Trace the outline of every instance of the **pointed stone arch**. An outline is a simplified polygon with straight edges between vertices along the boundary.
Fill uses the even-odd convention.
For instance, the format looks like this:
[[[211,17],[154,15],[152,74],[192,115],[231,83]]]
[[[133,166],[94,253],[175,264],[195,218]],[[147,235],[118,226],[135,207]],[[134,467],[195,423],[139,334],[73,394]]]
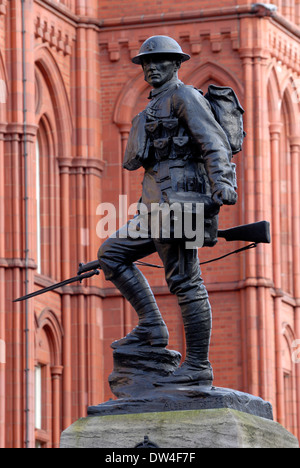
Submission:
[[[36,66],[42,74],[49,90],[53,106],[55,118],[55,130],[57,134],[59,157],[71,157],[71,139],[73,127],[71,109],[69,100],[62,74],[49,48],[45,45],[42,45],[35,50],[35,64]]]
[[[216,83],[222,86],[227,86],[232,87],[240,99],[243,99],[244,89],[241,82],[224,66],[214,62],[208,61],[198,67],[191,72],[187,74],[183,77],[183,81],[187,84],[191,84],[198,87],[201,87],[203,83],[210,81],[213,83]]]
[[[280,84],[277,73],[275,67],[272,67],[269,74],[268,81],[267,89],[268,97],[269,119],[271,123],[280,121],[280,117],[282,102],[282,94],[280,90]]]
[[[284,103],[288,110],[287,114],[290,133],[290,135],[300,135],[300,123],[298,118],[300,111],[300,97],[297,84],[293,76],[292,72],[286,73],[282,80],[279,76],[275,66],[273,66],[269,72],[268,81],[268,94],[269,116],[270,122],[280,122]]]
[[[36,160],[38,160],[39,178],[39,205],[40,211],[39,215],[40,237],[40,242],[39,246],[40,252],[40,268],[43,275],[53,278],[59,278],[60,272],[60,248],[61,236],[60,221],[61,213],[60,206],[61,202],[60,191],[60,180],[59,161],[57,157],[59,154],[59,140],[57,135],[54,117],[52,112],[45,111],[41,116],[38,122]]]
[[[61,325],[55,313],[49,308],[45,308],[36,319],[36,327],[37,331],[43,329],[46,333],[49,345],[50,352],[51,358],[51,366],[60,366],[62,357],[62,348],[63,330]]]
[[[8,84],[9,83],[8,79],[5,65],[2,53],[0,52],[0,123],[4,123],[6,120],[6,104],[9,91]]]
[[[282,334],[285,338],[291,351],[292,351],[292,346],[295,339],[295,334],[291,326],[287,322],[283,322],[282,325]]]
[[[36,390],[37,415],[40,420],[36,430],[36,440],[47,440],[49,445],[54,444],[59,445],[59,435],[61,432],[61,413],[62,391],[61,379],[63,371],[62,358],[62,350],[63,330],[59,320],[54,312],[49,308],[45,308],[39,315],[35,314],[35,321],[36,329],[35,338],[36,342],[35,351],[35,369],[37,377],[36,382]]]
[[[145,82],[143,74],[140,71],[134,78],[130,80],[127,84],[122,90],[117,99],[113,119],[114,123],[120,128],[125,127],[131,124],[131,120],[137,112],[135,112],[136,105],[141,94],[143,94],[149,85]]]
[[[47,145],[49,148],[49,152],[53,154],[56,152],[55,148],[57,148],[58,144],[57,137],[56,133],[52,130],[55,128],[55,123],[52,118],[52,117],[48,112],[44,112],[40,117],[37,123],[39,128],[42,132],[44,136],[47,141]]]
[[[297,85],[292,75],[285,81],[283,89],[283,99],[287,108],[287,117],[289,128],[290,136],[300,136],[300,124],[299,120],[300,108],[300,96]]]
[[[4,60],[2,52],[0,50],[0,72],[2,76],[6,83],[7,85],[8,83],[8,77]]]

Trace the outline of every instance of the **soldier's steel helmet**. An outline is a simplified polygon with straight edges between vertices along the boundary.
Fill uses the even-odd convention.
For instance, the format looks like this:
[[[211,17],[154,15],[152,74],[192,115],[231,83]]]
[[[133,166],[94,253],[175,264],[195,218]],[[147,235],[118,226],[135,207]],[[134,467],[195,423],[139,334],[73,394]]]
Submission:
[[[165,54],[177,56],[183,62],[184,62],[190,59],[189,55],[183,52],[179,44],[173,39],[167,36],[157,35],[159,36],[153,36],[147,39],[142,45],[140,49],[139,54],[132,59],[132,62],[136,64],[142,64],[141,59],[145,56],[150,55],[161,54]]]

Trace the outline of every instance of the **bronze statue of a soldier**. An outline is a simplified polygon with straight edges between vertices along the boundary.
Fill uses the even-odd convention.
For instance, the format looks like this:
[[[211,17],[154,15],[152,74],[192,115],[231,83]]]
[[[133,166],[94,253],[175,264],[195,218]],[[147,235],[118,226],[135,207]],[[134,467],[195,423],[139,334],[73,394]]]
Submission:
[[[133,63],[142,65],[145,79],[152,87],[147,107],[133,119],[123,164],[124,168],[131,171],[143,167],[144,174],[142,195],[136,216],[103,243],[98,252],[98,260],[80,264],[77,276],[18,298],[14,302],[23,301],[78,281],[89,278],[103,271],[107,280],[111,280],[134,308],[138,316],[138,325],[125,337],[114,342],[114,372],[108,377],[111,388],[118,399],[88,409],[88,415],[123,414],[128,412],[169,411],[172,406],[190,409],[191,397],[196,408],[228,407],[272,419],[272,408],[269,404],[248,394],[212,387],[213,372],[209,357],[212,316],[207,292],[202,280],[198,256],[198,247],[215,245],[218,236],[230,241],[240,240],[252,243],[225,256],[255,247],[260,243],[271,243],[270,223],[263,221],[224,230],[218,230],[218,213],[223,204],[233,205],[237,202],[235,166],[230,159],[241,150],[244,135],[242,117],[244,112],[232,88],[209,85],[207,95],[192,86],[187,86],[178,79],[178,70],[183,62],[190,58],[173,39],[165,36],[153,36],[145,41]],[[183,319],[186,341],[186,358],[180,367],[181,356],[179,352],[167,349],[169,334],[152,292],[145,278],[136,265],[137,261],[157,251],[163,263],[166,280],[171,293],[177,296]],[[185,230],[176,229],[186,223],[186,212],[190,223],[196,223],[196,241]],[[199,244],[197,234],[199,213],[202,221],[203,235]],[[167,206],[169,217],[160,210]]]
[[[152,204],[168,203],[172,201],[205,200],[205,236],[204,245],[211,246],[216,243],[219,206],[236,204],[237,199],[234,168],[231,163],[232,149],[224,131],[215,118],[208,101],[200,91],[181,82],[178,78],[178,71],[182,63],[190,59],[175,40],[165,36],[153,36],[145,41],[133,62],[142,66],[145,79],[152,87],[147,107],[134,118],[123,163],[125,169],[132,171],[141,167],[145,169],[141,201],[146,206],[150,208]],[[113,343],[112,347],[149,345],[164,347],[168,345],[168,331],[148,283],[134,262],[157,251],[164,265],[166,279],[170,292],[177,296],[183,319],[186,339],[186,357],[184,363],[170,376],[164,380],[168,383],[195,383],[211,385],[213,378],[212,366],[209,361],[209,349],[212,321],[211,307],[201,275],[197,248],[186,249],[184,239],[165,239],[149,237],[133,238],[123,233],[128,229],[127,225],[114,235],[107,239],[99,249],[98,260],[107,280],[111,281],[134,308],[139,318],[137,327],[125,337]]]

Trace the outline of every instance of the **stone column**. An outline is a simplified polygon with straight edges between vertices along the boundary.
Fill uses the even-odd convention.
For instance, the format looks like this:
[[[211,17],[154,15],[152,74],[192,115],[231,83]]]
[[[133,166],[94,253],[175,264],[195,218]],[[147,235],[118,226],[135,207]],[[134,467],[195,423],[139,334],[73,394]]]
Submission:
[[[7,126],[0,122],[0,447],[5,447],[5,439],[6,429],[5,425],[6,401],[6,347],[5,324],[6,324],[5,317],[5,267],[7,263],[5,259],[5,183],[4,176],[5,172],[4,157],[4,138],[6,127]]]
[[[72,376],[71,359],[72,355],[71,346],[71,299],[68,287],[63,291],[62,300],[62,323],[64,331],[62,354],[62,360],[64,368],[62,383],[63,393],[63,400],[62,404],[63,412],[63,428],[67,427],[71,424],[72,418],[72,400],[71,396],[72,388]],[[69,171],[71,164],[71,157],[59,160],[60,172],[61,207],[61,221],[62,225],[61,234],[61,270],[62,278],[71,278],[70,263],[70,205],[69,201],[70,195],[70,176]]]
[[[253,52],[246,40],[245,46],[240,51],[242,63],[245,88],[244,93],[245,97],[244,102],[244,106],[247,110],[244,121],[247,137],[244,142],[243,162],[244,178],[243,196],[244,200],[244,209],[242,215],[245,224],[255,222],[255,168],[254,164],[255,160],[254,153],[254,107],[253,84],[254,77],[253,62]],[[256,277],[255,252],[250,251],[245,258],[244,273],[246,281],[242,293],[242,309],[241,313],[244,326],[244,354],[245,358],[244,383],[244,388],[250,393],[256,395],[259,393],[258,371],[258,359],[257,310],[249,305],[256,303],[256,288],[252,281],[248,281]],[[242,26],[246,28],[252,28],[247,19],[243,21],[248,23]]]
[[[299,177],[300,169],[300,140],[299,136],[290,137],[291,160],[292,172],[291,170],[292,180],[292,207],[293,221],[292,225],[293,241],[293,267],[294,289],[294,295],[296,303],[294,315],[295,325],[295,339],[296,337],[295,348],[291,351],[296,354],[295,359],[296,381],[296,397],[297,417],[297,422],[298,438],[300,434],[300,412],[299,408],[300,402],[300,372],[299,351],[297,355],[297,349],[299,349],[298,340],[300,340],[300,205],[299,198],[300,176]]]
[[[277,397],[276,395],[277,420],[284,425],[284,387],[282,367],[282,347],[281,342],[282,338],[281,329],[281,307],[282,301],[281,280],[281,263],[280,210],[280,137],[282,129],[282,122],[275,122],[270,125],[271,150],[272,168],[271,166],[272,184],[272,236],[273,258],[273,278],[275,289],[274,320],[275,324],[276,368],[276,377]]]
[[[122,185],[121,190],[123,197],[122,213],[119,215],[123,217],[120,220],[120,224],[123,225],[127,222],[127,215],[129,204],[129,198],[128,200],[130,190],[129,183],[129,175],[128,171],[123,169],[122,165],[123,159],[125,152],[130,130],[130,125],[125,123],[126,124],[118,124],[121,140],[121,148],[120,163],[121,177]],[[132,320],[131,307],[129,303],[126,299],[123,299],[123,312],[124,334],[125,337],[133,328],[132,324]]]
[[[61,415],[60,406],[61,384],[61,379],[63,368],[62,366],[51,366],[52,392],[52,422],[53,420],[52,428],[52,448],[58,448],[59,446],[61,430],[60,423],[60,413]]]

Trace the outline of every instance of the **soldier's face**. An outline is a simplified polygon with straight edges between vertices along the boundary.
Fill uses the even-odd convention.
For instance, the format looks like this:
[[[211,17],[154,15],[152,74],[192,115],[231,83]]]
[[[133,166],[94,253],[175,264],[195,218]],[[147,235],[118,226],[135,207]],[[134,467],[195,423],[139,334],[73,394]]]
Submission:
[[[143,58],[142,65],[144,73],[145,80],[154,88],[158,88],[173,78],[179,68],[180,64],[178,61],[172,60],[166,56],[157,54],[158,55],[150,55]]]

